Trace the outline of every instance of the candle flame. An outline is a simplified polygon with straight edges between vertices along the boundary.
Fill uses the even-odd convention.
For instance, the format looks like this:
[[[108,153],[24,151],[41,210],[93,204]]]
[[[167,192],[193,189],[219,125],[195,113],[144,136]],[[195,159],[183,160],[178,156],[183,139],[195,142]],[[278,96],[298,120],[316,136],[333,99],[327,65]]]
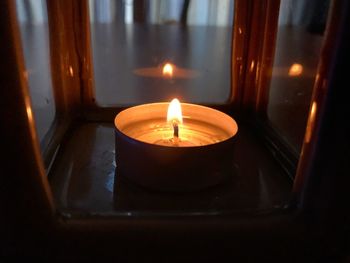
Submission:
[[[169,105],[167,115],[167,121],[173,123],[182,123],[183,121],[181,106],[181,105],[178,99],[177,100],[176,98],[172,100]]]
[[[167,62],[164,66],[162,71],[163,75],[163,76],[172,77],[173,75],[174,66],[172,64],[168,63]]]
[[[289,70],[288,75],[291,76],[298,76],[302,74],[303,70],[303,66],[301,64],[295,63],[293,64],[292,64]]]

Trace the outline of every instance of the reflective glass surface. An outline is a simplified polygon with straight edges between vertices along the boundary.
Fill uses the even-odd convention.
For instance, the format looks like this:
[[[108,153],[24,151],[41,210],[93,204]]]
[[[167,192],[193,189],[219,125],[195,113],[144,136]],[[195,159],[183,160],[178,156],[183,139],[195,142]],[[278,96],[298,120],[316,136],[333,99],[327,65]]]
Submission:
[[[272,124],[289,145],[294,149],[296,153],[300,152],[303,140],[310,104],[311,97],[321,50],[324,37],[329,5],[329,1],[294,1],[282,0],[280,8],[278,30],[275,56],[270,87],[268,110],[268,117]]]
[[[129,105],[150,102],[169,101],[176,96],[182,101],[198,103],[221,104],[225,103],[230,96],[231,44],[234,5],[233,0],[210,1],[206,0],[167,0],[163,1],[155,0],[142,1],[100,0],[89,0],[93,55],[96,101],[100,106]],[[172,67],[171,73],[163,73],[163,68],[168,62]]]
[[[42,0],[16,0],[17,16],[19,22],[26,69],[26,73],[29,84],[29,89],[38,137],[42,143],[55,118],[55,102],[53,96],[51,76],[48,25],[46,1]]]

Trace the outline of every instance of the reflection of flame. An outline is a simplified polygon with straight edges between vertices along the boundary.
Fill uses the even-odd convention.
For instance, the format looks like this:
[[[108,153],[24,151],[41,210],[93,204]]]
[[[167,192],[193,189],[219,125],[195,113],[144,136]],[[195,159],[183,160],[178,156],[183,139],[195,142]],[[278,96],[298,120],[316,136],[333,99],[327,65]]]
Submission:
[[[178,99],[174,98],[169,105],[167,115],[167,121],[169,122],[173,122],[182,123],[183,121],[182,114],[181,105]]]
[[[253,72],[255,64],[255,63],[254,59],[251,63],[250,67],[250,71]]]
[[[305,135],[305,139],[306,143],[309,143],[311,139],[312,134],[314,129],[315,122],[317,110],[317,103],[314,101],[312,104],[308,122]]]
[[[172,64],[168,63],[166,63],[163,68],[162,72],[164,76],[172,77],[173,75],[173,70],[174,68]]]
[[[289,70],[288,75],[291,76],[298,76],[302,74],[303,70],[303,66],[301,64],[295,63],[293,64],[292,64]]]
[[[69,66],[69,73],[72,78],[74,74],[73,70],[73,67],[71,66]]]
[[[139,76],[146,77],[154,78],[158,78],[181,79],[189,79],[199,77],[200,74],[199,71],[191,69],[177,67],[173,64],[167,63],[165,65],[156,67],[140,68],[134,69],[133,73]]]
[[[26,106],[27,115],[30,123],[31,122],[33,121],[33,115],[32,110],[30,106]]]

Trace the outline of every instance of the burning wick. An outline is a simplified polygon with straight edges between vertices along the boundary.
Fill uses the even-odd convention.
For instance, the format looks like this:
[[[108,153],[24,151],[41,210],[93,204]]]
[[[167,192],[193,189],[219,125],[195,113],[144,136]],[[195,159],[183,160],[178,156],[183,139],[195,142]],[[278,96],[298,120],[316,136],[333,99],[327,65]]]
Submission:
[[[179,138],[179,129],[178,124],[177,122],[173,120],[172,124],[173,126],[173,131],[174,131],[173,135],[174,139],[177,138]]]
[[[178,143],[179,141],[179,124],[183,122],[182,115],[181,105],[178,99],[173,99],[169,105],[167,115],[167,121],[172,124],[173,130],[173,139],[175,143]]]

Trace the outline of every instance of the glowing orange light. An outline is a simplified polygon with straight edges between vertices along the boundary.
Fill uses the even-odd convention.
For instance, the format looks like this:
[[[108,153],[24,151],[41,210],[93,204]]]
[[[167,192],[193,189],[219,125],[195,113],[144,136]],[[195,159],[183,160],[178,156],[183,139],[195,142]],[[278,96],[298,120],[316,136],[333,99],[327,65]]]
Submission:
[[[312,104],[308,122],[305,135],[305,139],[306,143],[309,143],[311,140],[312,135],[314,128],[316,116],[317,110],[317,104],[315,100]]]
[[[31,122],[33,121],[33,115],[32,110],[30,106],[26,106],[27,115],[30,123]]]
[[[69,73],[72,78],[74,74],[73,70],[73,67],[71,66],[69,66]]]
[[[250,67],[250,71],[253,72],[255,64],[255,63],[254,59],[251,63]]]
[[[28,80],[29,72],[30,71],[26,70],[24,72],[24,77],[27,82]]]
[[[181,105],[178,99],[174,98],[169,105],[167,115],[167,121],[172,123],[174,122],[178,123],[182,123],[183,121]]]
[[[172,77],[173,75],[174,66],[172,64],[168,63],[166,63],[163,68],[162,72],[164,76]]]
[[[303,66],[301,64],[295,63],[293,64],[292,64],[289,70],[288,75],[291,76],[298,76],[302,74],[303,70]]]

